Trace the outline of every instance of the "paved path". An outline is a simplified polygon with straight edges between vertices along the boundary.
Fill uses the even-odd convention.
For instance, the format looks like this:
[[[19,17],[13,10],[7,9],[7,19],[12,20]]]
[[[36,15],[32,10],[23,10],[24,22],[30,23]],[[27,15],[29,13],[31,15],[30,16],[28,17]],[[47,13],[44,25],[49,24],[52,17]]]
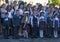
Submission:
[[[60,42],[60,38],[36,38],[30,39],[32,38],[26,39],[22,38],[18,39],[11,39],[13,38],[7,39],[3,39],[3,37],[4,36],[0,35],[0,42]]]
[[[34,39],[0,39],[0,42],[60,42],[60,38],[36,38]]]

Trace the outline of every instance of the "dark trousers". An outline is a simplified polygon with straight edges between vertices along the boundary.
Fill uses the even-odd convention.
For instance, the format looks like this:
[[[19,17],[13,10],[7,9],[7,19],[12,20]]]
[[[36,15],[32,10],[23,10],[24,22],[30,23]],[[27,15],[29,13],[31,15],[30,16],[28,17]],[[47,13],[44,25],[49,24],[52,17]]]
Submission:
[[[38,27],[37,26],[33,26],[32,31],[32,37],[37,37],[38,33]]]
[[[10,31],[9,36],[13,36],[13,28],[14,27],[10,26],[9,33]]]
[[[13,37],[14,39],[18,38],[18,32],[19,26],[15,26],[13,29]]]
[[[8,39],[9,37],[9,28],[10,27],[6,26],[5,27],[3,30],[3,35],[5,39]]]
[[[52,34],[52,27],[50,27],[52,26],[48,27],[48,36],[50,36],[51,38]]]

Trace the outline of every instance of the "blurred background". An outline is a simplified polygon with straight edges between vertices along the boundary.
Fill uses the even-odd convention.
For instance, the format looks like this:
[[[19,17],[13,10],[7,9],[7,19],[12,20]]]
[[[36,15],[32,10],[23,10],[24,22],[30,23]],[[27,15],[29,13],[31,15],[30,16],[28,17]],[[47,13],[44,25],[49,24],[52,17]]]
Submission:
[[[15,1],[19,2],[17,1],[23,1],[31,4],[34,5],[37,3],[40,3],[44,6],[48,3],[60,6],[60,0],[0,0],[0,5],[5,4],[3,3],[9,2],[9,4]]]

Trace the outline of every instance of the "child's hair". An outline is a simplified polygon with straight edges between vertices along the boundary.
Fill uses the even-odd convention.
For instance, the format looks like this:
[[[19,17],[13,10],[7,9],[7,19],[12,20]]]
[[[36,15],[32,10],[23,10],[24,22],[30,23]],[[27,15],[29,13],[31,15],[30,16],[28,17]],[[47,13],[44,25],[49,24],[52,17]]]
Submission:
[[[54,16],[54,17],[57,16],[58,18],[58,16],[57,12]]]
[[[12,8],[12,6],[10,5],[8,5],[6,9],[8,11],[10,11]],[[10,10],[9,8],[10,7]]]
[[[44,12],[42,12],[41,11],[40,16],[44,15]]]

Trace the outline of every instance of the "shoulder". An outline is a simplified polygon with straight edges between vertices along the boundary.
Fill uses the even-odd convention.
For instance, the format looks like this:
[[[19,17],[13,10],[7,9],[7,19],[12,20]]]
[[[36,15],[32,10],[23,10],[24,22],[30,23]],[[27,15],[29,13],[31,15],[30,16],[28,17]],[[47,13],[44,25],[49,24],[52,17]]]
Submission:
[[[32,14],[30,17],[31,18],[33,18]]]

